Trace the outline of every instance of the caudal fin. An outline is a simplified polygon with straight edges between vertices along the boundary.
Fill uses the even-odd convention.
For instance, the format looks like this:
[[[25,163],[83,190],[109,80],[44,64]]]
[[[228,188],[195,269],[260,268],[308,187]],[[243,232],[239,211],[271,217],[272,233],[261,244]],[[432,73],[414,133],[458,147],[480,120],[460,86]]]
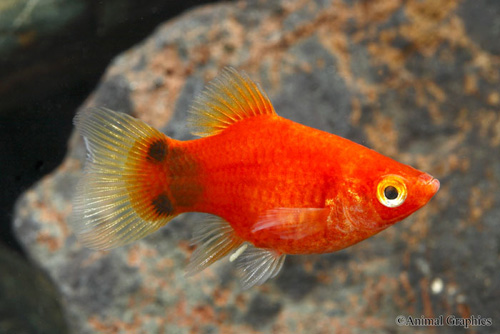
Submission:
[[[168,186],[165,165],[171,140],[163,134],[139,120],[125,114],[105,109],[95,109],[90,111],[79,112],[74,119],[75,126],[84,138],[88,153],[84,174],[77,187],[72,216],[70,222],[80,241],[88,247],[96,249],[109,249],[135,241],[155,231],[174,217],[175,212]]]

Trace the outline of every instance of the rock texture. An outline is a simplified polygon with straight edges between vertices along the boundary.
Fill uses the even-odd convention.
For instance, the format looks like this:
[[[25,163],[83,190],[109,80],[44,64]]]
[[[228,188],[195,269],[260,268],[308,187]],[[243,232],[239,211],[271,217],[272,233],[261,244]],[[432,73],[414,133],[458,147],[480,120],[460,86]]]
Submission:
[[[61,166],[23,195],[16,206],[15,232],[31,257],[48,272],[60,291],[70,326],[75,333],[314,333],[413,333],[416,328],[395,325],[397,315],[436,317],[440,315],[464,318],[473,316],[492,319],[493,325],[465,330],[454,326],[417,328],[430,333],[498,332],[500,315],[500,225],[500,158],[500,56],[497,42],[500,38],[500,4],[495,1],[463,0],[289,1],[221,3],[195,10],[160,27],[148,40],[117,57],[84,107],[98,105],[132,113],[177,139],[191,138],[185,126],[186,110],[194,95],[227,64],[246,71],[266,89],[279,114],[299,122],[344,136],[432,174],[441,180],[441,190],[427,206],[409,219],[358,245],[333,254],[289,257],[278,279],[245,292],[240,290],[234,269],[224,261],[187,280],[182,273],[193,249],[188,244],[193,226],[201,221],[198,214],[183,215],[147,239],[110,252],[94,252],[80,247],[65,222],[71,210],[71,200],[85,154],[82,141],[76,134],[70,139],[68,156]]]

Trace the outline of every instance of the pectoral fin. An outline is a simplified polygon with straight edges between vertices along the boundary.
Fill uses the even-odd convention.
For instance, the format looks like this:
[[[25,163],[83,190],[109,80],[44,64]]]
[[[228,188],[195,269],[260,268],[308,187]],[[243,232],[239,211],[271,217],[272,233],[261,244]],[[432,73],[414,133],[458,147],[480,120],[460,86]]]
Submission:
[[[266,212],[252,228],[252,233],[266,232],[282,239],[289,239],[298,240],[311,235],[321,233],[325,231],[330,212],[330,208],[276,208]]]

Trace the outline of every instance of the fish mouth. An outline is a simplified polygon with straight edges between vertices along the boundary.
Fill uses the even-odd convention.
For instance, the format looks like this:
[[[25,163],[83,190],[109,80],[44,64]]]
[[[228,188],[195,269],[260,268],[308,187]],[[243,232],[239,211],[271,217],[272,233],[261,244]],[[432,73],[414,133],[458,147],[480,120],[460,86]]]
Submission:
[[[435,178],[428,174],[424,173],[419,177],[420,181],[427,193],[431,195],[430,197],[431,197],[438,191],[440,187],[440,183],[438,179]]]
[[[440,183],[438,179],[431,177],[431,179],[426,182],[425,183],[426,188],[428,189],[428,193],[431,195],[430,197],[434,196],[440,188]]]
[[[432,178],[427,184],[431,187],[432,187],[434,193],[435,193],[439,190],[440,186],[440,183],[438,179]]]

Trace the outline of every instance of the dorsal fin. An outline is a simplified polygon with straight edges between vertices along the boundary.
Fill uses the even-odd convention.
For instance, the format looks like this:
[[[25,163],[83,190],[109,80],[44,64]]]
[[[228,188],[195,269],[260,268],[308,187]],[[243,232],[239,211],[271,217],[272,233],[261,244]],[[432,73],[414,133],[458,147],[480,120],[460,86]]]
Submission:
[[[276,114],[272,105],[266,94],[244,73],[239,73],[233,68],[229,68],[224,69],[221,75],[220,75],[210,82],[202,93],[196,97],[190,109],[191,116],[189,122],[193,129],[192,133],[201,137],[217,134],[238,121],[255,116],[267,114],[271,115]]]

